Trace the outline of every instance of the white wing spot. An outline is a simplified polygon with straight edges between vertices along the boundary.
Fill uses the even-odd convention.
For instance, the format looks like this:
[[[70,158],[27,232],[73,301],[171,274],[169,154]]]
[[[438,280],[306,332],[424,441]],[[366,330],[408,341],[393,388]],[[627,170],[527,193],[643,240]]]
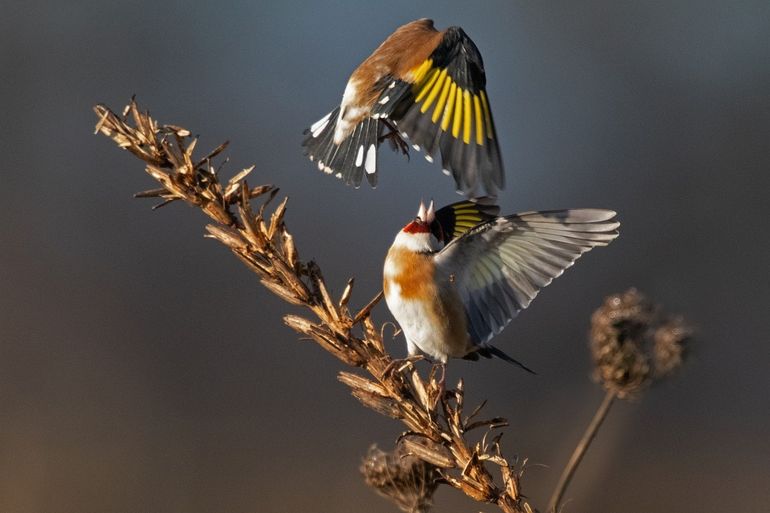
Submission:
[[[368,174],[373,174],[376,170],[376,148],[374,144],[371,144],[368,149],[366,156],[365,169]]]
[[[428,163],[433,163],[434,160],[433,157],[427,154],[425,156],[426,161],[430,162]]]
[[[390,89],[394,88],[396,85],[396,81],[394,81],[387,87]]]
[[[341,179],[342,178],[342,174],[340,173],[338,173],[334,176],[339,179]]]
[[[447,169],[442,169],[442,173],[448,176],[451,176],[451,172]]]
[[[379,104],[383,105],[388,103],[390,98],[388,97],[390,96],[386,95],[380,101],[379,99]]]
[[[412,146],[416,151],[420,151],[420,146],[416,144],[413,144]]]
[[[363,157],[364,147],[365,146],[361,145],[358,150],[355,162],[355,167],[360,167],[363,162]]]

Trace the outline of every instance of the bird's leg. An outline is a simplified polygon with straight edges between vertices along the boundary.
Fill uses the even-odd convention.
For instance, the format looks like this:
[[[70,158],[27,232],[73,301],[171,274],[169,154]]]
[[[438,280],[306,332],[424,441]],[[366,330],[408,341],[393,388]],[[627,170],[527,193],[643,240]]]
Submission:
[[[434,410],[438,403],[444,396],[446,392],[445,386],[446,384],[446,363],[434,363],[431,373],[431,378],[434,378],[438,368],[440,371],[441,378],[436,382],[437,390],[433,405],[432,406]]]
[[[395,125],[390,120],[383,118],[380,119],[388,129],[387,133],[380,135],[378,143],[381,143],[387,139],[393,151],[399,151],[409,159],[409,145],[400,135]]]

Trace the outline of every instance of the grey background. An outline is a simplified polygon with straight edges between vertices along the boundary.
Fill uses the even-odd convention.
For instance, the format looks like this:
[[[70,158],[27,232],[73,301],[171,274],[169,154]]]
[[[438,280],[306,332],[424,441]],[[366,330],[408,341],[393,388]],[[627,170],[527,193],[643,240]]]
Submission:
[[[566,512],[761,511],[770,503],[770,447],[767,205],[770,125],[770,3],[757,2],[491,2],[175,2],[5,2],[0,20],[0,151],[2,155],[0,279],[0,511],[15,513],[114,512],[395,511],[363,485],[357,474],[358,461],[372,441],[388,446],[402,427],[362,408],[333,377],[341,365],[281,325],[280,316],[291,309],[267,293],[241,264],[215,243],[202,238],[204,217],[179,204],[154,212],[130,194],[154,186],[137,161],[92,131],[96,101],[120,109],[133,93],[162,121],[183,125],[202,135],[202,150],[230,138],[231,172],[255,162],[252,183],[276,183],[291,197],[288,219],[304,258],[317,258],[336,294],[350,274],[358,278],[353,304],[361,305],[379,289],[382,255],[422,197],[454,202],[451,181],[416,154],[410,163],[383,151],[379,189],[352,190],[316,171],[300,150],[301,130],[338,103],[348,75],[396,26],[418,17],[433,17],[439,27],[462,25],[482,50],[509,183],[500,200],[504,211],[591,206],[618,209],[623,233],[613,245],[593,252],[550,287],[498,338],[498,345],[540,372],[532,377],[500,362],[452,362],[449,379],[465,378],[471,402],[488,397],[488,413],[511,418],[504,440],[508,455],[529,459],[523,490],[541,508],[602,393],[591,381],[585,341],[589,316],[605,295],[634,285],[699,327],[694,354],[682,374],[635,402],[618,404],[573,485]],[[445,488],[438,496],[437,512],[494,511]],[[390,318],[382,304],[374,313],[379,322]],[[393,354],[404,354],[401,338],[391,345]]]

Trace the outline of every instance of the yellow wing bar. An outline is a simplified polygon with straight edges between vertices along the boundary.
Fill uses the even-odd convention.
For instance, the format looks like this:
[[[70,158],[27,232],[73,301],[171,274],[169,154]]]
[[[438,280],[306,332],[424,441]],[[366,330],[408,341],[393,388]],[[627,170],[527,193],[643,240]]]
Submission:
[[[476,226],[484,220],[477,207],[473,202],[462,202],[453,206],[454,216],[454,232],[452,237],[456,238]]]
[[[478,146],[484,145],[486,139],[494,139],[494,133],[488,101],[485,92],[481,89],[476,95],[457,85],[448,74],[447,68],[437,68],[432,66],[432,59],[427,59],[419,66],[412,69],[410,74],[414,77],[413,91],[415,96],[415,103],[420,104],[420,112],[425,114],[433,107],[431,118],[432,123],[439,124],[442,131],[450,132],[455,139],[460,139],[466,144],[470,144],[473,139]]]

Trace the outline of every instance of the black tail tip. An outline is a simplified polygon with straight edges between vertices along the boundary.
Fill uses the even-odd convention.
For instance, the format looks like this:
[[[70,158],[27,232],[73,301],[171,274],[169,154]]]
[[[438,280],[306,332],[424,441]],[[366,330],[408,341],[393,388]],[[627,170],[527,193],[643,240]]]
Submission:
[[[495,346],[487,345],[477,351],[480,355],[488,358],[497,357],[511,364],[515,365],[529,373],[537,376],[537,373],[519,361],[513,358]]]

